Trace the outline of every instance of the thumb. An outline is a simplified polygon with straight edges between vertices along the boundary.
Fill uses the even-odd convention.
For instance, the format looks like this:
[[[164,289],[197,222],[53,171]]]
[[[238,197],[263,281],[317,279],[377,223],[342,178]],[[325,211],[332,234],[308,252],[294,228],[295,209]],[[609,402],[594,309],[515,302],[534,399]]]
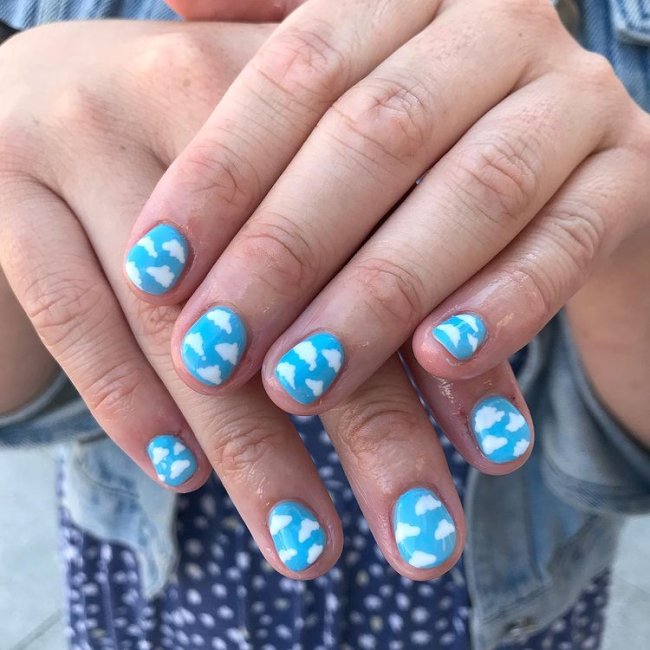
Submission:
[[[248,21],[255,22],[278,22],[306,0],[165,0],[170,7],[183,17],[189,20]]]

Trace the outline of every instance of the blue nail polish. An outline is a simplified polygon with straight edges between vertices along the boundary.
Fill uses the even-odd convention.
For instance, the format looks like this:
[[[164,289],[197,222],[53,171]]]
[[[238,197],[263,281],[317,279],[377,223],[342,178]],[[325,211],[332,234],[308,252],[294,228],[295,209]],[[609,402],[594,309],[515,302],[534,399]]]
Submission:
[[[268,522],[270,531],[277,553],[281,560],[290,570],[298,572],[304,570],[310,566],[321,556],[327,540],[325,532],[313,513],[305,506],[297,502],[287,501],[278,504],[269,512]]]
[[[491,461],[495,463],[506,463],[515,460],[524,454],[530,445],[531,437],[530,427],[522,414],[510,401],[500,396],[493,396],[483,400],[474,407],[470,417],[470,426],[484,455]]]
[[[247,338],[245,326],[235,312],[225,307],[214,307],[205,313],[193,324],[184,337],[181,348],[181,354],[184,365],[190,374],[205,385],[212,386],[219,386],[228,380],[241,358],[245,350]]]
[[[147,447],[147,451],[160,481],[171,487],[175,487],[184,483],[195,473],[197,466],[194,455],[179,438],[173,435],[161,435],[152,439]]]
[[[453,553],[456,543],[456,530],[452,517],[442,502],[431,490],[423,488],[414,488],[401,495],[395,505],[393,523],[397,547],[403,559],[414,568],[429,569],[445,562]]]
[[[302,404],[311,404],[321,397],[329,388],[337,376],[344,362],[344,350],[336,336],[326,332],[322,332],[311,335],[296,345],[282,357],[276,367],[275,374],[285,391],[296,401]]]
[[[134,245],[128,255],[125,266],[127,275],[133,284],[145,293],[156,295],[162,295],[174,287],[181,275],[187,262],[189,249],[186,240],[175,227],[165,224],[159,224],[152,229]]]
[[[486,328],[482,319],[477,314],[456,314],[432,329],[432,336],[442,345],[458,360],[467,360],[479,349],[486,337]]]

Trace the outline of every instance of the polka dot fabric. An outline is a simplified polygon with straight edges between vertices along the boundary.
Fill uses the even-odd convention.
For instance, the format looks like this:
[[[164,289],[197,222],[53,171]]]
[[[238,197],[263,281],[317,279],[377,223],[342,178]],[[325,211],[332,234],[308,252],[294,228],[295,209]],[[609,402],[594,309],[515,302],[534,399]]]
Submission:
[[[292,581],[279,575],[264,561],[220,483],[215,479],[196,492],[179,496],[177,526],[180,560],[172,579],[161,594],[148,602],[142,595],[136,558],[133,552],[117,544],[99,541],[77,529],[62,511],[63,551],[66,567],[68,611],[67,633],[72,650],[328,650],[466,650],[470,647],[468,623],[469,599],[465,584],[462,560],[450,573],[428,583],[414,582],[398,575],[385,563],[359,510],[334,451],[317,418],[295,418],[295,423],[308,446],[340,514],[345,532],[345,548],[339,563],[327,574],[311,582]],[[525,642],[504,646],[502,650],[593,650],[599,646],[608,583],[605,576],[589,586],[572,611],[543,633]],[[462,498],[468,466],[444,438],[444,448]]]

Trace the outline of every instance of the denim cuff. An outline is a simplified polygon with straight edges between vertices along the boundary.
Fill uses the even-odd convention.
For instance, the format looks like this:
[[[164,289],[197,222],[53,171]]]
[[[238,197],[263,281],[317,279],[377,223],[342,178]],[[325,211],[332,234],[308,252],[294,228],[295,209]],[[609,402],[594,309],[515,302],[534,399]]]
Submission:
[[[87,407],[65,374],[61,371],[47,388],[27,404],[9,413],[0,415],[0,447],[16,447],[58,443],[92,436],[103,435],[103,431],[89,412]]]
[[[650,512],[650,452],[637,443],[632,435],[602,404],[590,383],[572,340],[570,329],[563,313],[554,322],[556,331],[548,349],[549,359],[548,369],[543,382],[547,390],[541,390],[532,408],[538,413],[538,433],[543,452],[543,469],[545,481],[553,491],[565,501],[583,509],[601,513],[624,514]]]

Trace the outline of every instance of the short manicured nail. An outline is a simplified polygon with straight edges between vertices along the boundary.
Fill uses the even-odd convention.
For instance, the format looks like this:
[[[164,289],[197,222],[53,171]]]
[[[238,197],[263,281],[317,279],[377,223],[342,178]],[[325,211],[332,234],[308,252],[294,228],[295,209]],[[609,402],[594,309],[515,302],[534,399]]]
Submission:
[[[193,324],[184,337],[181,348],[181,354],[184,365],[190,374],[205,385],[218,387],[229,379],[245,350],[247,338],[245,326],[235,312],[225,307],[214,307],[205,313]]]
[[[182,274],[188,257],[188,246],[186,240],[177,229],[170,225],[164,224],[159,224],[152,229],[135,244],[128,255],[125,267],[127,275],[133,284],[145,293],[156,295],[161,295],[173,288]]]
[[[270,511],[268,520],[270,532],[278,555],[281,560],[290,570],[298,572],[306,569],[313,564],[321,556],[327,540],[325,532],[315,516],[308,508],[298,502],[286,501],[278,504]]]
[[[329,388],[336,378],[344,362],[344,350],[338,338],[328,332],[322,332],[311,335],[296,345],[282,357],[276,367],[275,374],[285,391],[296,401],[302,404],[311,404],[322,396]]]
[[[395,504],[393,525],[397,547],[403,559],[411,566],[421,569],[429,569],[444,563],[453,553],[456,543],[456,528],[449,512],[442,502],[431,490],[424,488],[413,488],[400,496]]]
[[[495,463],[506,463],[517,459],[527,451],[531,441],[531,433],[530,428],[526,420],[519,410],[508,400],[500,396],[493,396],[480,401],[474,408],[470,417],[470,426],[484,455],[491,461]]]
[[[152,439],[147,447],[147,451],[160,481],[171,487],[179,486],[185,482],[195,473],[197,465],[194,455],[180,439],[173,435],[161,435]]]
[[[475,314],[456,314],[433,328],[432,335],[452,355],[459,360],[467,360],[479,349],[486,337],[486,328],[482,319]]]

